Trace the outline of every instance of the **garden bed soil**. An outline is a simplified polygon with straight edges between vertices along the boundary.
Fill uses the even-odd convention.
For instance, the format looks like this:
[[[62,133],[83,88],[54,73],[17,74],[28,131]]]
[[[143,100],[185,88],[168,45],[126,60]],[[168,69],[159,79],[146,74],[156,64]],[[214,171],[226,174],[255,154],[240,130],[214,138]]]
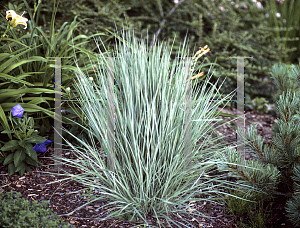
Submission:
[[[50,208],[59,215],[66,214],[86,203],[88,199],[84,194],[83,186],[73,181],[67,183],[66,181],[49,185],[44,184],[63,178],[52,175],[45,175],[40,171],[50,171],[52,167],[48,165],[54,163],[51,158],[53,154],[53,143],[44,154],[39,154],[39,161],[46,166],[38,167],[30,166],[32,172],[24,174],[22,178],[17,175],[9,176],[2,165],[0,165],[1,174],[0,175],[0,191],[5,192],[12,190],[21,193],[23,198],[34,201],[50,200]],[[99,221],[95,218],[102,218],[108,215],[108,207],[98,210],[106,202],[96,202],[75,212],[70,216],[62,216],[62,219],[77,227],[117,227],[121,228],[134,227],[140,227],[135,223],[119,220],[113,218],[105,221]],[[209,216],[217,217],[211,220],[204,218],[198,218],[199,224],[190,216],[179,214],[185,219],[192,223],[194,227],[210,227],[221,228],[237,227],[237,220],[247,222],[247,215],[236,217],[230,214],[228,210],[222,206],[208,201],[192,202],[190,207]],[[271,141],[272,127],[276,119],[273,116],[253,111],[246,111],[246,119],[254,124],[258,124],[258,133],[264,137],[266,143]],[[273,210],[272,218],[270,220],[270,227],[292,227],[289,222],[285,221],[283,205],[279,202]],[[236,140],[236,135],[234,130],[227,126],[223,126],[217,129],[217,133],[227,136],[223,139],[231,146]],[[67,167],[63,165],[64,169],[73,174],[77,174],[82,171],[74,168]],[[75,158],[71,150],[69,151],[63,151],[63,156],[67,158]],[[225,108],[223,112],[231,114],[236,114],[235,110],[230,108]],[[154,226],[159,226],[154,219],[149,218],[148,221]],[[254,156],[246,155],[246,159],[253,159]],[[171,218],[178,221],[178,218],[171,214]],[[228,120],[232,118],[220,117],[224,120]],[[250,126],[246,121],[246,128]],[[168,224],[164,222],[164,225]]]

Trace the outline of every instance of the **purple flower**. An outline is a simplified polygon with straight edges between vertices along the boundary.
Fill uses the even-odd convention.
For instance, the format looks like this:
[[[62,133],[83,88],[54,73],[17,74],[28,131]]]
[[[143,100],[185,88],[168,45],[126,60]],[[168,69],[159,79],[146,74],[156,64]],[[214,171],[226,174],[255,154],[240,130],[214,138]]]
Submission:
[[[43,144],[47,145],[48,144],[52,143],[53,141],[47,139]]]
[[[51,143],[53,142],[47,139],[44,143],[37,143],[33,148],[36,152],[40,152],[45,153],[46,151],[46,145],[50,143]]]
[[[20,104],[17,104],[17,105],[13,107],[11,111],[13,116],[13,117],[17,117],[21,118],[24,112],[24,110]]]

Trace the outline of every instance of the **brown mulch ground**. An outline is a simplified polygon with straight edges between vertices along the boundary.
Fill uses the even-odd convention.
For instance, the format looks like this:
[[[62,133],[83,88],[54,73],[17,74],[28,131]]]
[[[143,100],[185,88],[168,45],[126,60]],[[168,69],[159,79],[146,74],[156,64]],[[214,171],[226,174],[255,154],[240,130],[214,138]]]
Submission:
[[[49,185],[45,184],[58,179],[53,175],[47,176],[42,174],[41,171],[47,171],[51,170],[48,165],[53,163],[51,157],[53,154],[53,146],[50,145],[46,153],[39,155],[39,161],[45,165],[45,167],[36,167],[30,166],[32,173],[26,173],[21,178],[17,175],[8,176],[3,166],[0,165],[1,174],[0,175],[0,189],[4,192],[10,191],[11,189],[22,194],[22,197],[31,200],[50,200],[50,208],[59,215],[68,213],[72,211],[87,202],[88,198],[84,196],[84,187],[73,181],[66,184],[60,183],[56,183]],[[236,217],[230,214],[227,209],[219,205],[206,201],[202,202],[197,202],[192,204],[192,208],[209,216],[218,217],[212,220],[204,218],[198,218],[200,224],[192,220],[192,216],[180,215],[195,225],[192,227],[207,227],[224,228],[237,227],[237,221],[247,221],[247,215]],[[139,227],[134,223],[112,219],[99,222],[94,218],[101,217],[106,217],[108,207],[101,210],[98,209],[106,202],[97,202],[75,212],[70,216],[61,217],[76,227],[117,227],[121,228],[134,227]],[[252,111],[246,112],[246,119],[252,123],[259,124],[258,129],[258,133],[265,137],[266,142],[271,140],[272,126],[276,118],[272,116]],[[285,220],[282,204],[278,203],[273,209],[269,227],[293,227]],[[236,141],[236,135],[233,129],[227,126],[224,126],[216,130],[227,137],[223,139],[230,145]],[[63,156],[69,158],[75,158],[71,151],[64,151]],[[69,173],[77,174],[82,171],[63,166],[65,168],[67,168]],[[231,108],[225,108],[225,113],[236,114]],[[153,226],[158,225],[154,219],[149,218]],[[252,156],[247,155],[245,159],[252,159]],[[178,220],[175,216],[171,216],[173,220]],[[225,121],[229,118],[222,117]],[[248,122],[245,127],[249,127]]]

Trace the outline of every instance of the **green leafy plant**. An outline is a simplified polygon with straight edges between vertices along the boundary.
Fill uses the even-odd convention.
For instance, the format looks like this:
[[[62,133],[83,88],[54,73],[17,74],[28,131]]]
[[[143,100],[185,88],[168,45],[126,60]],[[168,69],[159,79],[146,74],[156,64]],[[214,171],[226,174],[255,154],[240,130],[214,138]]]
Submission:
[[[259,204],[259,209],[257,210],[250,211],[248,214],[249,217],[250,215],[250,226],[251,228],[255,228],[266,227],[267,221],[268,223],[268,218],[269,214],[264,214],[263,211],[262,203],[260,201]],[[247,227],[249,227],[248,225]]]
[[[230,212],[236,216],[240,216],[245,214],[249,212],[249,211],[253,209],[253,207],[252,207],[255,203],[239,199],[235,197],[227,196],[226,195],[227,202],[228,200],[227,205],[230,210]],[[233,195],[241,197],[244,196],[240,193],[235,189],[236,190],[229,192]],[[244,197],[246,197],[245,194]]]
[[[230,191],[231,194],[235,196],[242,197],[244,197],[240,199],[235,197],[230,196],[226,196],[225,199],[226,203],[226,208],[228,208],[232,214],[236,216],[236,222],[239,227],[248,227],[255,228],[266,227],[266,224],[268,220],[268,214],[265,215],[262,210],[263,210],[263,207],[261,202],[251,202],[243,200],[243,198],[246,198],[250,200],[255,200],[253,199],[249,199],[244,193],[244,195],[240,193],[236,188],[234,191]],[[245,224],[237,219],[241,216],[246,216],[244,215],[248,216],[249,220],[249,224]],[[258,211],[257,208],[257,204],[258,206]]]
[[[89,189],[85,189],[85,193],[83,194],[82,195],[86,197],[93,199],[92,200],[96,198],[92,193],[93,191],[93,189],[87,190]]]
[[[4,160],[5,156],[5,154],[0,151],[0,162],[2,162]],[[2,145],[0,142],[0,147],[1,149]]]
[[[257,98],[254,99],[250,102],[246,102],[246,106],[250,108],[252,110],[256,110],[263,113],[269,113],[267,112],[271,109],[268,108],[269,102],[269,101],[265,99],[267,98],[262,97],[262,98],[255,97]]]
[[[72,103],[70,102],[66,103],[68,104],[64,110],[63,114],[63,119],[67,127],[69,127],[69,131],[74,135],[78,135],[79,138],[84,141],[91,143],[91,140],[88,133],[84,128],[80,126],[81,125],[85,127],[89,124],[85,121],[84,114],[84,113],[79,111],[79,109],[75,107],[74,102],[78,102],[76,98],[76,91],[74,94],[74,89],[72,89],[72,93],[69,92],[71,91],[70,87],[65,88],[67,89],[63,88],[66,92],[66,95],[63,96],[62,99],[70,101],[72,101]],[[62,132],[63,136],[64,137],[69,140],[73,139],[72,138],[68,133]],[[76,124],[78,123],[74,123],[74,119],[77,120],[80,125]]]
[[[83,184],[88,188],[98,190],[101,194],[92,193],[96,197],[75,210],[77,210],[97,200],[105,199],[109,202],[103,206],[109,208],[111,214],[100,220],[112,217],[136,222],[140,225],[150,225],[145,216],[155,217],[161,228],[160,218],[165,218],[171,227],[183,227],[180,223],[170,218],[170,214],[174,215],[181,219],[177,212],[208,217],[199,212],[191,212],[187,203],[191,201],[200,201],[205,200],[196,196],[204,194],[211,195],[210,202],[219,197],[210,194],[215,193],[223,194],[222,188],[230,188],[231,183],[224,180],[222,175],[214,176],[209,175],[216,164],[213,157],[216,151],[232,150],[232,147],[212,148],[203,148],[207,143],[209,134],[214,130],[211,122],[216,121],[217,107],[221,102],[211,103],[210,99],[215,99],[212,88],[208,93],[204,92],[207,80],[201,90],[193,87],[189,99],[186,86],[191,85],[190,69],[184,59],[178,58],[170,65],[170,46],[156,45],[149,51],[143,41],[138,42],[136,38],[129,33],[125,39],[125,35],[120,39],[115,58],[115,64],[114,68],[115,76],[115,98],[108,97],[109,69],[103,70],[97,67],[97,75],[93,83],[82,71],[76,75],[77,79],[75,86],[79,100],[85,100],[78,105],[88,124],[87,130],[92,140],[91,145],[64,129],[69,134],[73,137],[72,142],[64,139],[77,157],[84,158],[76,160],[54,157],[54,160],[67,166],[78,168],[84,172],[79,175],[74,175],[67,173],[53,175],[67,175],[63,180],[71,179]],[[110,98],[115,106],[115,135],[107,126],[106,118],[113,119],[114,113],[108,111],[106,102]],[[107,66],[111,64],[105,55],[99,50],[101,59]],[[189,56],[183,43],[183,50],[177,54],[182,57]],[[74,146],[74,140],[81,142],[81,146]],[[101,142],[101,150],[95,146],[96,142]],[[218,183],[214,186],[219,190],[211,189],[214,182]],[[107,155],[102,154],[107,146]],[[108,135],[114,135],[111,142]],[[64,216],[72,215],[73,211]],[[195,100],[198,96],[202,100]],[[195,144],[203,137],[199,144]]]
[[[4,193],[0,192],[0,201],[1,205],[0,212],[0,227],[12,227],[19,228],[23,227],[30,228],[37,228],[42,227],[47,228],[54,227],[65,228],[74,227],[67,223],[57,216],[57,214],[52,212],[54,210],[47,208],[50,202],[46,201],[39,202],[35,201],[31,202],[27,200],[21,198],[21,193],[18,192],[16,193],[12,191]]]
[[[37,130],[34,129],[34,122],[32,117],[27,118],[25,115],[23,119],[21,119],[24,112],[24,110],[21,105],[17,104],[12,110],[13,119],[10,114],[9,119],[11,122],[13,130],[11,131],[3,131],[0,133],[15,133],[14,136],[18,140],[11,140],[5,143],[3,147],[1,147],[1,151],[11,151],[11,152],[4,160],[3,165],[5,166],[7,165],[8,174],[12,175],[18,171],[21,177],[25,171],[31,172],[31,169],[26,165],[29,164],[34,166],[38,166],[38,160],[36,152],[37,151],[38,143],[44,143],[48,140],[40,136],[39,137]],[[33,148],[32,143],[36,143],[37,145]],[[45,152],[44,150],[40,152]]]
[[[70,26],[66,21],[57,32],[54,27],[56,10],[57,10],[56,1],[54,1],[54,9],[52,14],[50,30],[48,34],[38,25],[40,14],[41,0],[33,10],[25,0],[23,4],[17,6],[12,4],[8,4],[7,11],[15,10],[17,14],[20,14],[22,7],[25,6],[28,17],[27,28],[22,30],[15,27],[5,32],[6,34],[0,41],[0,116],[0,131],[10,131],[5,112],[9,112],[22,98],[24,102],[22,106],[26,112],[34,117],[35,126],[43,137],[50,133],[51,123],[53,123],[54,99],[53,84],[54,86],[54,70],[55,66],[53,58],[59,56],[70,57],[61,59],[62,79],[62,87],[70,83],[75,76],[73,71],[78,69],[74,65],[73,56],[79,53],[77,60],[77,64],[81,66],[83,70],[87,70],[92,69],[93,65],[85,65],[86,59],[95,59],[95,53],[92,51],[87,51],[84,47],[93,36],[79,35],[75,37],[72,36],[78,25],[76,16]],[[7,18],[0,14],[9,29],[12,21]],[[1,138],[1,143],[11,140],[12,136],[8,132],[8,138]]]

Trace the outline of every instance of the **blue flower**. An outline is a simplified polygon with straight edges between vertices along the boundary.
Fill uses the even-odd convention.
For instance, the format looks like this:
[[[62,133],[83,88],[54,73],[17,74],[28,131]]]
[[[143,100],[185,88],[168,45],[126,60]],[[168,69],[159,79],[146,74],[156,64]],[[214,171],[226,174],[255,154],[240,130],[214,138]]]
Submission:
[[[47,139],[44,143],[37,143],[33,148],[36,152],[40,152],[45,153],[47,149],[46,150],[46,145],[53,142],[54,141],[51,141]]]
[[[53,141],[47,139],[43,144],[47,145],[48,144],[52,143]]]
[[[13,116],[13,117],[17,117],[21,118],[24,112],[24,110],[20,104],[17,104],[17,105],[13,107],[11,111]]]

